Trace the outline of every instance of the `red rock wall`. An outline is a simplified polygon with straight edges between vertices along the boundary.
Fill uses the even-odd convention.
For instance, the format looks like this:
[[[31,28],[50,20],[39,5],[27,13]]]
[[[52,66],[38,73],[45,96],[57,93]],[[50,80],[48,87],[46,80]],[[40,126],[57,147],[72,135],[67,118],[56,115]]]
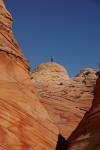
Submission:
[[[55,150],[57,141],[58,134],[58,130],[56,126],[54,125],[49,117],[47,112],[40,102],[39,101],[38,97],[36,96],[34,88],[30,80],[29,65],[22,54],[18,45],[13,35],[12,30],[12,20],[11,16],[6,9],[2,0],[0,0],[0,150],[45,150]]]
[[[20,73],[21,75],[23,71],[23,77],[22,75],[23,80],[27,78],[29,78],[27,74],[28,74],[29,65],[28,64],[20,50],[19,46],[12,32],[12,18],[8,11],[6,9],[2,0],[0,0],[0,69],[3,69],[0,75],[0,78],[7,78],[11,77],[15,80],[21,80],[21,78]]]
[[[67,139],[79,123],[83,117],[85,113],[89,110],[91,106],[94,93],[95,81],[96,80],[95,71],[91,72],[90,68],[87,75],[87,69],[85,72],[81,72],[77,77],[70,79],[65,69],[57,64],[53,63],[45,64],[43,65],[30,76],[30,69],[29,65],[27,61],[24,57],[14,36],[12,32],[12,17],[6,9],[2,0],[0,0],[0,150],[4,149],[9,150],[55,150],[58,136],[59,132]],[[99,113],[99,103],[100,91],[99,93],[100,85],[100,80],[98,79],[95,99],[93,105],[90,112],[86,114],[83,120],[77,129],[68,140],[70,144],[68,149],[83,150],[90,148],[89,150],[100,149],[99,144],[100,135],[99,134],[99,121],[100,118]]]
[[[99,77],[97,81],[95,93],[95,97],[93,102],[92,107],[90,110],[85,116],[77,128],[73,133],[69,139],[68,142],[69,140],[69,145],[67,149],[68,150],[100,150],[100,74],[99,72]]]

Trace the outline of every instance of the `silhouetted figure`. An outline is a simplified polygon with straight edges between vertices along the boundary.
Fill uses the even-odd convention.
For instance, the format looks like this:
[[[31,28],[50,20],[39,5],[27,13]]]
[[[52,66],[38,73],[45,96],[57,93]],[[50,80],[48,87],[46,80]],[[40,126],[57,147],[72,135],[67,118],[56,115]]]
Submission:
[[[51,62],[54,62],[54,58],[55,57],[51,56]]]

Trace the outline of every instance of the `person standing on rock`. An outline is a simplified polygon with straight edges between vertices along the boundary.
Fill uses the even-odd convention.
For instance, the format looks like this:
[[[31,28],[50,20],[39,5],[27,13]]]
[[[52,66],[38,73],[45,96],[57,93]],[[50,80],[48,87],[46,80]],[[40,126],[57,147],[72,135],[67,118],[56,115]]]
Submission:
[[[51,56],[51,62],[54,62],[54,58],[55,57]]]

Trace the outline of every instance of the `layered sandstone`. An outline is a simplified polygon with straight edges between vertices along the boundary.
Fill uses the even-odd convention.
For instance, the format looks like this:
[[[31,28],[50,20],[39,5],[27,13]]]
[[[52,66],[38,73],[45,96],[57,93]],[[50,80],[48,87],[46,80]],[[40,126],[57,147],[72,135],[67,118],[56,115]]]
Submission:
[[[77,128],[73,133],[68,140],[69,143],[69,147],[68,145],[67,150],[100,150],[100,72],[98,73],[99,77],[97,81],[95,92],[95,95],[94,100],[92,106],[90,110],[85,116]]]
[[[40,102],[35,93],[34,87],[31,83],[29,69],[30,71],[29,65],[22,54],[18,45],[13,35],[12,30],[12,18],[8,11],[6,9],[2,0],[0,0],[0,150],[45,150],[55,150],[58,134],[58,130],[49,117],[47,112]]]
[[[29,66],[23,55],[20,50],[19,46],[12,32],[12,18],[8,11],[7,10],[4,5],[3,0],[0,0],[0,70],[2,70],[0,74],[0,79],[1,77],[1,75],[4,79],[9,78],[11,78],[15,80],[23,80],[27,78],[28,80],[29,76],[28,74]],[[21,78],[20,74],[23,73],[23,77]]]
[[[66,70],[60,65],[54,62],[50,62],[43,64],[39,65],[36,69],[34,69],[31,76],[32,82],[37,90],[37,93],[40,98],[40,100],[47,110],[49,114],[49,115],[60,131],[60,134],[66,138],[66,139],[70,136],[72,132],[77,126],[82,119],[85,113],[90,109],[92,102],[94,93],[95,83],[97,78],[96,73],[96,71],[90,68],[86,68],[86,69],[81,71],[76,77],[70,78]]]
[[[99,132],[100,120],[99,110],[100,110],[99,100],[100,96],[100,77],[97,82],[96,93],[92,108],[90,109],[94,95],[95,83],[97,78],[96,71],[90,68],[87,68],[81,71],[79,74],[72,78],[70,78],[66,70],[60,65],[54,62],[50,62],[39,65],[31,74],[29,65],[27,61],[24,57],[14,36],[12,32],[12,17],[6,9],[4,5],[3,0],[0,0],[0,150],[51,150],[55,150],[57,142],[58,134],[60,134],[60,138],[65,139],[61,136],[64,136],[68,141],[70,145],[66,149],[77,150],[86,150],[84,149],[95,150],[93,149],[99,150],[100,148],[99,142],[100,136]],[[68,140],[69,135],[70,137]]]

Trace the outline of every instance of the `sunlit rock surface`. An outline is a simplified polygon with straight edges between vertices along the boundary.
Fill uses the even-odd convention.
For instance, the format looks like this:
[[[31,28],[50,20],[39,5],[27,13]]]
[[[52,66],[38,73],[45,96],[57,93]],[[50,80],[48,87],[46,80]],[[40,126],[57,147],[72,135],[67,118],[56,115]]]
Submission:
[[[97,77],[96,75],[96,71],[90,68],[87,68],[81,71],[79,74],[72,78],[70,78],[66,70],[60,65],[54,62],[50,62],[39,65],[33,72],[30,72],[30,68],[28,62],[24,57],[20,49],[18,44],[13,35],[12,30],[12,17],[6,9],[2,0],[0,0],[0,150],[55,150],[58,138],[59,133],[61,138],[65,141],[64,136],[68,141],[69,145],[68,145],[67,149],[78,150],[99,150],[100,148],[99,142],[100,136],[99,131],[100,121],[99,111],[100,83],[100,77],[97,82],[96,94],[94,99],[94,93],[95,85]],[[61,147],[66,147],[66,141],[64,146]],[[91,104],[92,106],[90,111]]]
[[[0,150],[51,150],[55,150],[56,145],[58,136],[58,130],[56,126],[54,125],[49,117],[47,112],[44,107],[39,101],[35,93],[35,91],[30,79],[29,65],[21,52],[19,47],[13,35],[12,30],[12,18],[8,11],[6,9],[2,0],[0,0]]]
[[[94,90],[97,77],[96,75],[96,71],[90,68],[87,68],[81,71],[76,77],[70,78],[67,72],[64,68],[64,67],[54,62],[48,62],[38,66],[37,68],[32,71],[31,78],[32,82],[37,90],[37,94],[40,98],[40,100],[47,110],[49,114],[50,117],[59,129],[61,135],[65,137],[67,139],[71,134],[77,126],[82,119],[85,113],[90,109],[92,102],[94,94]]]

